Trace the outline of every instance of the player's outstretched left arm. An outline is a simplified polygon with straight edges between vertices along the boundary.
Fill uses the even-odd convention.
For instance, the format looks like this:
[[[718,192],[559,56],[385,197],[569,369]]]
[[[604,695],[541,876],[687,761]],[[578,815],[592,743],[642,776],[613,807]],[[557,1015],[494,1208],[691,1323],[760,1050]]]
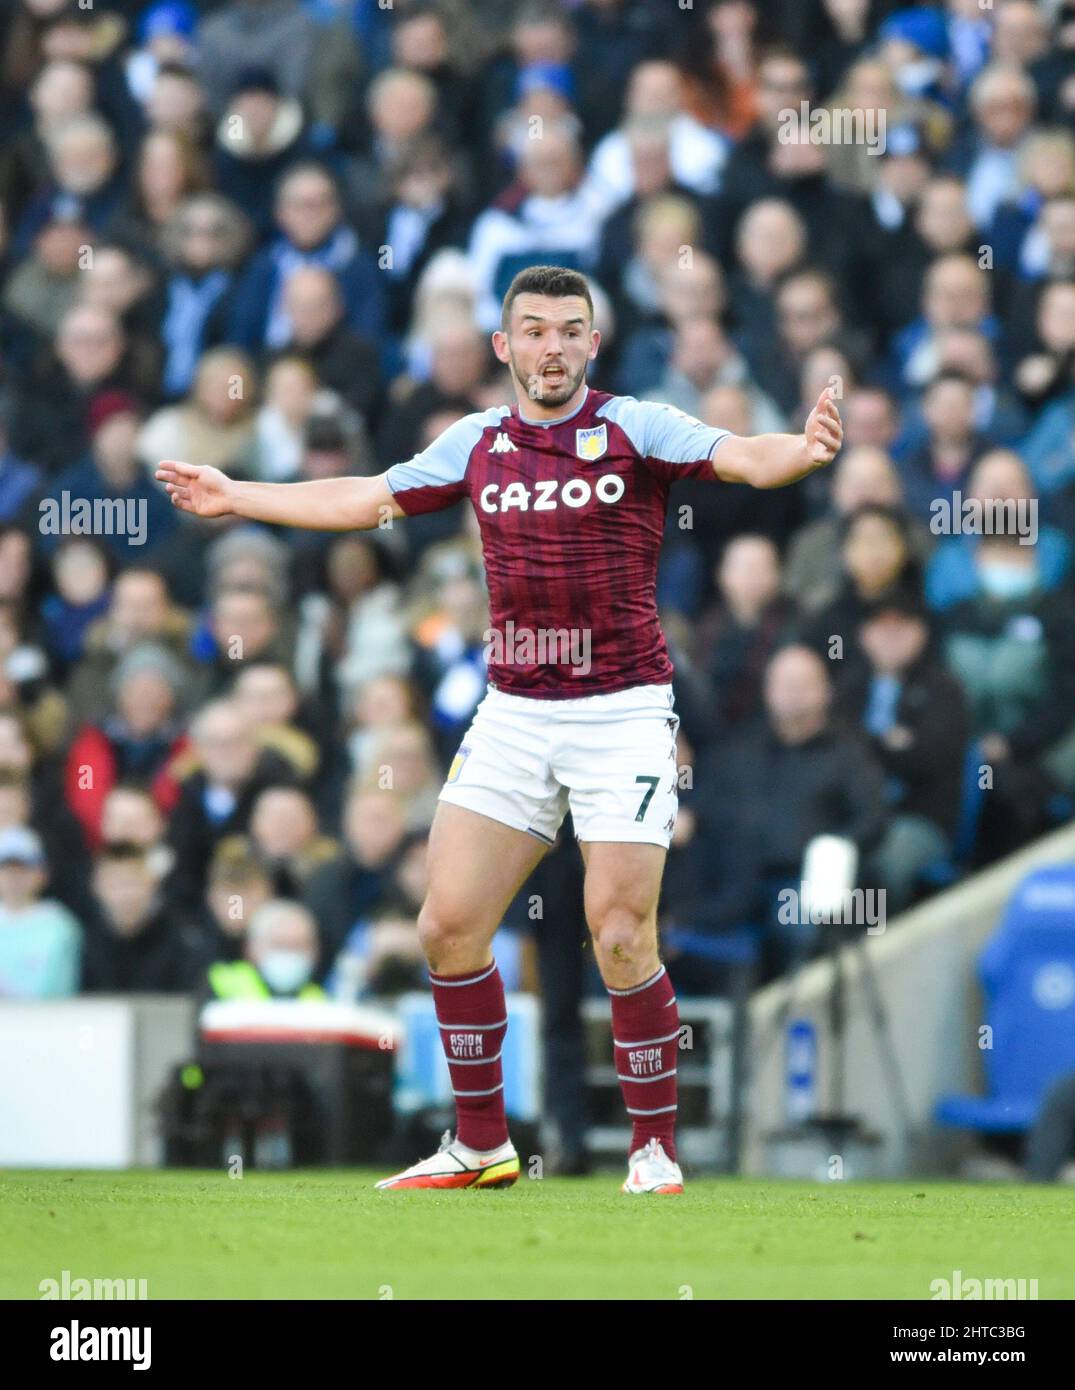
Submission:
[[[712,455],[714,472],[722,481],[747,483],[757,488],[777,488],[794,482],[831,462],[839,450],[842,440],[842,425],[832,389],[826,386],[809,417],[802,435],[771,433],[751,437],[733,436],[722,439],[715,447]]]

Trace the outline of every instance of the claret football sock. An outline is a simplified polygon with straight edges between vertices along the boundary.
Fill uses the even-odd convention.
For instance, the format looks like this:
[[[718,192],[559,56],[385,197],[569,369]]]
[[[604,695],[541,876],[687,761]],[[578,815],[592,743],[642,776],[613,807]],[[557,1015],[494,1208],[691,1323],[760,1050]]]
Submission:
[[[504,1101],[501,1050],[507,1027],[506,1007],[502,980],[495,962],[482,969],[453,977],[429,972],[444,1053],[447,1058],[457,1113],[457,1140],[482,1153],[500,1147],[508,1138]]]
[[[652,1137],[660,1140],[668,1157],[675,1161],[675,1124],[677,1105],[677,1066],[679,1031],[679,1018],[674,989],[663,964],[654,975],[639,985],[623,990],[609,988],[612,1012],[612,1027],[617,1074],[627,1111],[632,1121],[631,1154],[643,1147]]]

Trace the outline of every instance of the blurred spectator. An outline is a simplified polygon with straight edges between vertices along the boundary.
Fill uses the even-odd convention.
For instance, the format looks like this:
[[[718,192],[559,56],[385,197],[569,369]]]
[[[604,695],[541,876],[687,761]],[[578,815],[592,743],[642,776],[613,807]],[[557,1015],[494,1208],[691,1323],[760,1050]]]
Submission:
[[[815,611],[830,600],[840,581],[841,561],[840,539],[845,519],[866,505],[897,508],[902,505],[902,486],[897,472],[888,454],[877,446],[862,444],[851,448],[845,447],[833,465],[829,506],[824,513],[798,531],[790,548],[785,569],[785,589],[803,612]],[[916,555],[924,563],[936,544],[926,524],[917,522],[911,526],[911,539]]]
[[[468,250],[478,289],[478,323],[490,332],[499,327],[501,298],[516,271],[536,262],[563,265],[582,270],[593,267],[599,248],[598,230],[602,216],[608,211],[607,195],[595,181],[584,176],[578,139],[569,131],[550,125],[540,140],[531,140],[520,158],[517,180],[505,194],[477,217],[472,230]]]
[[[79,283],[79,302],[95,306],[115,315],[122,327],[127,340],[132,382],[141,393],[155,396],[160,376],[161,355],[159,341],[159,327],[162,304],[155,272],[144,258],[124,244],[102,240],[94,246]]]
[[[10,431],[11,443],[18,453],[54,473],[79,458],[88,448],[88,410],[95,396],[110,390],[130,391],[132,384],[126,355],[127,341],[116,315],[90,305],[74,304],[62,317],[52,349],[25,370],[14,394]]]
[[[389,406],[382,426],[379,453],[386,466],[412,457],[421,447],[425,423],[436,413],[455,408],[466,414],[478,407],[477,393],[489,366],[489,342],[472,323],[460,321],[439,323],[430,331],[429,340],[431,355],[429,380],[411,383],[405,379],[397,379],[397,400]]]
[[[194,682],[201,697],[215,696],[224,692],[238,673],[252,663],[287,661],[290,655],[290,637],[284,626],[279,606],[273,595],[254,584],[221,587],[212,600],[206,627],[195,634],[196,654],[203,664]]]
[[[199,360],[207,348],[218,346],[226,337],[237,273],[249,239],[249,225],[240,210],[216,193],[205,193],[186,198],[173,210],[161,230],[161,248],[168,264],[164,281],[166,306],[160,328],[164,356],[161,385],[163,394],[170,399],[185,396],[194,382]]]
[[[489,638],[489,608],[484,586],[476,576],[460,575],[443,581],[436,594],[435,609],[416,628],[414,634],[420,648],[414,664],[414,678],[429,695],[429,711],[441,754],[446,757],[464,733],[484,692],[486,675],[486,649]]]
[[[138,402],[124,392],[104,392],[95,398],[88,412],[88,430],[91,446],[89,457],[64,470],[46,494],[60,509],[86,507],[90,517],[104,517],[103,527],[94,519],[94,524],[117,565],[128,565],[152,553],[157,545],[168,538],[178,525],[178,518],[161,489],[149,479],[136,448],[140,427]],[[49,556],[59,543],[56,534],[41,524],[39,546],[42,555]]]
[[[292,99],[301,96],[305,87],[316,41],[316,24],[298,0],[236,0],[231,4],[206,18],[198,28],[197,71],[214,111],[220,112],[240,73],[253,64],[268,68],[274,75],[282,90]]]
[[[386,268],[389,276],[390,326],[396,334],[404,331],[420,273],[439,250],[464,243],[469,225],[468,208],[469,196],[457,155],[438,133],[418,136],[404,147],[385,170],[383,187],[379,190],[376,225],[371,238],[375,245],[391,248],[391,259]]]
[[[516,170],[529,142],[549,124],[578,139],[582,137],[582,124],[573,108],[574,82],[570,73],[563,68],[548,64],[534,64],[520,72],[515,91],[515,104],[500,116],[494,128],[493,139],[498,157],[508,177]]]
[[[684,109],[686,95],[681,74],[673,63],[661,59],[641,62],[632,72],[626,93],[624,115],[626,122],[647,121],[653,126],[660,121],[667,130],[669,168],[675,182],[700,194],[713,194],[718,190],[720,173],[727,157],[727,143],[716,131],[709,129]],[[636,193],[629,128],[620,128],[606,135],[594,149],[590,164],[591,174],[607,189],[607,196],[615,203],[624,202]]]
[[[415,143],[436,130],[437,90],[433,81],[422,72],[396,66],[380,73],[369,85],[365,99],[367,126],[362,140],[363,150],[349,158],[346,167],[346,187],[349,204],[360,208],[373,206],[382,193],[390,170],[405,158]]]
[[[218,844],[209,865],[206,893],[205,931],[208,951],[215,962],[240,960],[243,956],[249,925],[258,909],[273,898],[271,877],[253,850],[247,837],[238,835],[223,839]]]
[[[294,781],[288,766],[278,753],[261,747],[253,731],[249,729],[237,703],[215,699],[201,708],[190,726],[196,763],[183,780],[169,822],[169,841],[176,854],[175,866],[166,885],[170,898],[179,907],[195,915],[202,904],[206,871],[216,844],[226,836],[247,831],[254,801],[266,786]]]
[[[139,456],[155,465],[159,459],[170,458],[247,474],[251,471],[254,442],[254,412],[258,382],[254,367],[245,353],[233,347],[223,346],[206,351],[200,358],[191,391],[179,404],[164,407],[149,418],[138,437]]]
[[[327,601],[304,611],[303,629],[298,638],[307,662],[318,666],[325,655],[332,655],[335,682],[345,689],[384,672],[399,673],[408,671],[412,656],[406,642],[404,621],[399,604],[400,590],[391,577],[389,560],[375,541],[354,535],[334,540],[328,550],[326,561]]]
[[[320,865],[306,880],[302,898],[316,917],[320,930],[323,949],[317,975],[322,976],[336,956],[352,927],[382,903],[388,888],[391,873],[406,832],[403,804],[398,797],[384,790],[361,791],[354,785],[345,802],[341,819],[343,831],[343,854]]]
[[[111,589],[107,611],[87,629],[81,659],[72,672],[66,687],[73,719],[94,721],[104,716],[110,704],[108,688],[117,664],[127,653],[143,643],[166,646],[173,658],[186,661],[190,627],[190,617],[172,604],[166,584],[160,575],[150,570],[132,567],[118,575]]]
[[[82,932],[78,922],[61,903],[39,896],[47,880],[44,849],[38,836],[31,829],[15,826],[0,830],[0,999],[38,999],[66,997],[78,991]]]
[[[938,659],[931,638],[930,620],[918,594],[896,591],[867,608],[858,632],[867,665],[861,680],[845,682],[840,705],[870,735],[872,750],[885,774],[886,804],[891,815],[882,839],[872,852],[871,867],[886,892],[886,912],[893,916],[912,905],[921,872],[949,855],[962,804],[964,765],[970,729],[969,710],[961,687]]]
[[[347,1001],[396,995],[426,986],[428,973],[418,936],[417,918],[425,896],[428,879],[426,870],[427,838],[423,831],[411,837],[402,847],[384,905],[353,926],[336,957],[325,986],[332,995]],[[504,933],[499,932],[490,947],[497,958]]]
[[[955,328],[974,329],[995,341],[1000,327],[991,313],[989,275],[970,255],[947,253],[934,258],[923,280],[921,315],[898,334],[894,343],[894,356],[902,384],[909,388],[920,386],[931,379],[937,368],[940,342],[946,330]]]
[[[58,214],[77,217],[96,232],[102,232],[119,207],[122,193],[117,142],[112,128],[98,113],[89,112],[70,118],[49,131],[45,144],[50,178],[32,196],[14,232],[16,250],[24,251],[41,227]]]
[[[300,156],[310,157],[316,153],[306,134],[302,103],[294,96],[286,96],[270,67],[244,67],[236,78],[216,130],[214,160],[217,186],[228,199],[243,209],[261,240],[272,234],[275,189],[279,180]]]
[[[945,662],[964,688],[970,704],[973,732],[980,740],[984,762],[992,766],[993,787],[986,799],[980,846],[988,858],[1012,851],[1046,828],[1048,800],[1055,786],[1046,755],[1070,740],[1075,706],[1075,652],[1072,648],[1075,617],[1069,592],[1046,590],[1042,582],[1040,563],[1034,547],[1021,545],[1017,535],[982,535],[975,556],[978,581],[977,593],[945,612],[943,628]],[[1062,782],[1069,773],[1062,750],[1053,769]]]
[[[775,294],[783,279],[802,265],[806,250],[806,230],[802,220],[788,202],[768,197],[753,204],[741,219],[736,233],[735,257],[738,268],[730,279],[730,305],[737,323],[745,333],[756,336],[775,330],[776,320]]]
[[[145,114],[152,130],[181,135],[201,149],[207,135],[209,124],[205,92],[194,72],[184,65],[170,62],[159,66],[145,105]]]
[[[957,140],[951,156],[953,167],[966,177],[968,205],[976,226],[983,231],[989,228],[1000,205],[1012,197],[1015,190],[1021,146],[1033,118],[1037,102],[1034,84],[1021,67],[1001,60],[989,64],[976,78],[969,93],[968,104],[975,125],[963,140]]]
[[[382,382],[378,352],[372,342],[348,326],[345,317],[345,303],[339,279],[327,269],[312,266],[294,271],[288,280],[284,292],[284,306],[289,325],[285,349],[305,358],[321,384],[335,392],[363,416],[371,416],[380,398]]]
[[[104,799],[100,825],[101,845],[136,844],[145,850],[151,869],[159,879],[170,870],[173,860],[172,852],[165,843],[166,822],[162,811],[149,790],[135,783],[116,784]]]
[[[712,608],[700,616],[694,632],[693,660],[696,669],[705,676],[714,696],[712,715],[715,734],[723,735],[760,713],[762,674],[790,614],[790,604],[781,594],[781,565],[775,545],[767,537],[742,534],[730,541],[723,553],[716,578],[719,598]]]
[[[685,320],[677,326],[671,358],[666,373],[643,398],[662,401],[696,417],[701,417],[705,409],[703,400],[721,386],[743,387],[751,410],[747,432],[768,432],[781,430],[786,421],[775,403],[754,385],[747,362],[714,319],[702,317]]]
[[[962,501],[980,504],[985,530],[1006,530],[1011,534],[1020,525],[1023,544],[1034,548],[1042,586],[1048,591],[1061,585],[1071,570],[1072,542],[1059,528],[1039,524],[1037,499],[1027,469],[1016,453],[997,449],[982,456],[970,474]],[[931,607],[940,611],[979,592],[980,579],[974,559],[981,536],[977,530],[960,531],[941,540],[926,571],[926,595]]]
[[[346,738],[350,767],[360,774],[366,769],[372,751],[381,731],[422,718],[423,713],[414,683],[400,676],[382,675],[371,679],[355,687],[351,695],[347,714],[353,726]]]
[[[96,539],[72,534],[64,537],[54,553],[51,565],[55,591],[44,600],[41,610],[45,639],[50,656],[58,672],[64,673],[81,657],[87,629],[107,610],[109,604],[110,567],[104,549]]]
[[[674,348],[676,331],[685,322],[701,318],[721,321],[726,308],[726,289],[723,274],[716,260],[703,251],[696,251],[662,267],[657,273],[658,298],[656,311],[638,324],[629,334],[622,345],[618,360],[618,388],[625,393],[639,395],[656,386],[668,370]]]
[[[195,37],[197,25],[197,9],[187,0],[159,0],[144,8],[137,30],[139,45],[126,57],[125,77],[132,96],[141,104],[147,100],[162,63],[191,64],[195,54]]]
[[[302,464],[306,424],[313,411],[318,392],[318,375],[305,359],[294,354],[277,358],[266,373],[263,404],[258,409],[253,473],[262,481],[288,481],[298,474]]]
[[[687,108],[706,125],[734,138],[740,138],[750,130],[757,116],[757,65],[759,53],[772,35],[772,29],[758,6],[748,0],[722,0],[710,7],[693,34],[689,33],[679,49],[679,60],[687,75]]]
[[[1052,200],[1075,197],[1075,140],[1069,132],[1061,130],[1043,130],[1027,137],[1022,148],[1018,173],[1018,186],[996,210],[990,238],[997,267],[1005,271],[1016,269],[1022,278],[1035,279],[1048,273],[1052,240],[1043,217]]]
[[[304,781],[313,778],[318,769],[320,751],[314,738],[300,726],[301,713],[298,693],[293,675],[285,664],[253,661],[244,665],[236,676],[232,693],[251,729],[255,731],[261,746],[276,749]]]
[[[844,422],[844,451],[861,446],[874,447],[887,453],[892,449],[899,432],[899,416],[894,399],[890,393],[880,386],[861,385],[848,394],[842,405],[841,412]]]
[[[46,62],[41,66],[26,93],[27,104],[32,114],[32,123],[25,129],[14,131],[0,158],[0,193],[13,223],[18,223],[29,198],[36,189],[47,160],[47,142],[66,122],[92,112],[95,99],[95,85],[92,70],[82,63],[64,59]]]
[[[280,998],[321,999],[325,997],[323,989],[313,981],[319,950],[317,923],[311,913],[300,903],[274,897],[253,912],[246,935],[242,959],[216,961],[208,970],[209,986],[215,998],[237,1000]]]
[[[989,441],[977,431],[974,415],[975,393],[973,383],[957,371],[944,371],[934,379],[923,394],[923,416],[928,433],[925,444],[902,463],[901,468],[907,510],[923,520],[931,516],[938,499],[946,501],[966,483],[972,467],[986,450]]]
[[[939,334],[937,340],[937,369],[929,384],[945,372],[954,372],[970,381],[974,388],[973,421],[978,432],[996,443],[1009,446],[1023,439],[1027,425],[1026,415],[1016,395],[1002,378],[1001,368],[994,345],[983,332],[965,328],[949,328]],[[893,444],[893,453],[902,460],[916,445],[925,441],[927,431],[921,410],[922,398],[906,401],[903,425],[899,439]]]
[[[92,889],[96,920],[86,933],[81,990],[102,993],[181,993],[195,990],[208,962],[196,931],[183,916],[164,904],[158,879],[147,851],[134,843],[114,843],[104,847],[94,863]]]
[[[791,645],[776,651],[764,673],[764,718],[701,759],[695,773],[696,846],[699,857],[700,895],[693,924],[714,929],[748,924],[761,935],[767,973],[779,971],[811,950],[816,929],[808,923],[779,921],[780,891],[799,887],[804,849],[816,835],[830,834],[848,837],[866,854],[877,845],[885,826],[883,774],[862,738],[842,729],[830,718],[832,692],[824,660],[807,648]]]
[[[270,873],[275,893],[284,896],[299,897],[309,879],[324,863],[339,856],[340,848],[335,840],[320,833],[316,812],[308,794],[296,787],[268,787],[260,793],[252,808],[249,831],[253,848]]]
[[[401,801],[407,831],[427,829],[431,823],[442,782],[434,756],[432,738],[424,726],[416,722],[386,730],[379,736],[371,752],[369,765],[358,782],[362,791],[387,790],[395,792]]]
[[[3,294],[3,306],[10,318],[8,330],[11,349],[24,360],[33,355],[37,339],[54,337],[64,317],[79,298],[79,282],[85,250],[94,233],[79,218],[51,217],[40,228],[33,240],[32,251],[8,277]]]
[[[640,120],[631,125],[628,134],[635,185],[633,195],[612,212],[604,222],[596,272],[599,281],[615,298],[619,307],[621,333],[636,317],[652,315],[659,307],[658,271],[701,244],[704,226],[700,199],[673,179],[669,158],[667,127],[663,124]]]
[[[842,518],[840,543],[841,577],[828,602],[796,623],[799,638],[825,658],[836,663],[836,683],[845,679],[847,672],[861,666],[862,654],[858,644],[858,633],[864,613],[883,596],[898,588],[918,593],[921,588],[921,564],[911,541],[911,524],[905,512],[900,507],[867,502]]]
[[[231,339],[252,350],[284,347],[292,331],[285,301],[286,284],[295,271],[314,265],[330,271],[337,279],[345,302],[348,327],[376,342],[384,324],[384,299],[375,262],[361,247],[357,235],[345,219],[338,188],[328,170],[319,164],[301,162],[290,167],[277,186],[274,214],[280,235],[254,257],[237,287],[230,329]]]
[[[66,762],[65,787],[68,806],[81,823],[90,849],[98,849],[102,839],[102,822],[105,800],[117,782],[151,783],[178,748],[180,739],[179,701],[185,672],[179,662],[164,648],[145,643],[132,648],[118,663],[111,679],[115,711],[98,724],[88,724],[79,729],[70,743]]]
[[[208,165],[194,140],[181,130],[150,130],[142,140],[136,154],[125,211],[120,211],[110,225],[109,233],[140,243],[149,254],[170,253],[168,242],[169,231],[181,209],[193,198],[208,197],[219,203],[219,195],[210,194],[211,175]]]
[[[813,349],[837,341],[843,329],[843,320],[833,280],[823,271],[807,268],[791,273],[782,281],[775,297],[777,338],[775,343],[770,340],[767,352],[763,352],[760,344],[751,335],[743,347],[758,385],[790,416],[798,402],[797,381],[805,358]]]
[[[1058,280],[1045,285],[1038,298],[1035,317],[1036,349],[1020,360],[1013,372],[1015,385],[1022,399],[1033,406],[1040,407],[1067,396],[1075,383],[1075,282]],[[1070,203],[1075,213],[1075,196]]]

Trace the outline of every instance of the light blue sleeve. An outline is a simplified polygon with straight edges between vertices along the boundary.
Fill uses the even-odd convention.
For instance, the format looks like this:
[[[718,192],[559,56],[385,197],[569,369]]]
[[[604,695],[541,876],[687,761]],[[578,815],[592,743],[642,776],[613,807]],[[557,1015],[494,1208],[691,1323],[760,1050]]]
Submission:
[[[467,493],[465,477],[471,453],[487,428],[498,423],[509,411],[507,407],[497,407],[487,411],[470,414],[452,424],[425,449],[406,462],[397,463],[387,470],[386,483],[407,515],[440,510],[455,503]]]
[[[653,401],[640,401],[632,397],[614,397],[599,408],[596,415],[609,419],[623,430],[644,463],[670,481],[691,477],[717,481],[711,462],[714,448],[732,432],[707,425],[673,406]]]
[[[63,998],[78,993],[82,944],[82,928],[72,914],[59,903],[49,902],[55,913],[43,926],[42,936],[48,940],[38,984],[38,998]]]

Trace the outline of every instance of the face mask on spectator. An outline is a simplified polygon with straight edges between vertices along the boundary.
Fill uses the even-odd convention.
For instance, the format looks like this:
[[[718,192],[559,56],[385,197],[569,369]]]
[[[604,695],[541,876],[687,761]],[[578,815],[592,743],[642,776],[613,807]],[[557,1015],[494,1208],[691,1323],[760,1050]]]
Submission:
[[[309,980],[312,973],[313,963],[303,951],[277,950],[268,953],[262,960],[259,967],[261,975],[273,991],[278,994],[291,994],[302,988]]]
[[[989,596],[1000,599],[1012,599],[1025,597],[1035,590],[1038,583],[1037,569],[1003,563],[995,563],[984,567],[979,570],[980,581],[984,590]]]

